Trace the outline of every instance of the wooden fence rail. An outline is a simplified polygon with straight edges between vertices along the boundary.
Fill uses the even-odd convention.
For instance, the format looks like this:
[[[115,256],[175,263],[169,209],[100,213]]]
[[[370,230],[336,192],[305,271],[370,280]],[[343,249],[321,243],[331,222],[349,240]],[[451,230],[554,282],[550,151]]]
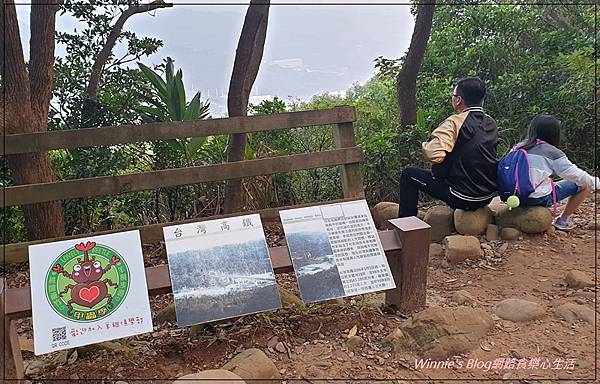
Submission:
[[[124,175],[115,175],[8,187],[0,198],[1,206],[16,206],[57,200],[110,195],[144,190],[289,172],[322,167],[340,166],[343,198],[334,201],[270,208],[252,212],[260,214],[263,220],[278,219],[279,210],[360,199],[364,197],[363,180],[360,168],[363,152],[357,147],[352,123],[357,118],[353,107],[337,107],[329,110],[294,112],[263,116],[240,117],[188,122],[162,123],[79,129],[3,136],[6,145],[0,151],[4,155],[53,150],[216,135],[224,135],[323,125],[332,127],[335,149],[326,151],[211,165],[172,169]],[[386,292],[386,304],[397,308],[406,314],[425,307],[429,238],[429,226],[415,217],[390,220],[393,230],[378,232],[397,287]],[[5,364],[1,366],[0,376],[6,379],[23,379],[23,365],[13,319],[31,315],[31,293],[29,287],[5,289],[5,282],[0,277],[0,292],[1,320],[5,330],[0,335]],[[5,245],[1,254],[3,262],[19,262],[28,261],[28,245],[86,237],[135,229],[140,229],[142,243],[163,242],[163,226],[234,216],[242,214],[238,212],[231,214],[140,226],[135,228],[124,228],[94,233],[39,240]],[[149,295],[171,292],[171,283],[167,265],[146,268]],[[269,251],[275,274],[293,271],[287,247],[272,247]]]
[[[140,125],[128,125],[43,132],[7,135],[3,137],[5,141],[5,147],[0,147],[0,155],[6,155],[31,152],[40,152],[50,150],[100,146],[159,140],[226,135],[237,133],[248,133],[273,130],[345,123],[351,123],[357,119],[354,107],[337,107],[332,109],[311,111],[292,112],[261,116],[236,117],[194,121],[149,123]]]

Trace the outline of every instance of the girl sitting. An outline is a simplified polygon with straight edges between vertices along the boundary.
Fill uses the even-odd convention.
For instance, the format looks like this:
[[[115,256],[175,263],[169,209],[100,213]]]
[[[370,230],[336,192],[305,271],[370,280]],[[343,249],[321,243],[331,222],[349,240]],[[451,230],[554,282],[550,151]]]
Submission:
[[[554,218],[553,224],[558,230],[568,231],[576,227],[570,216],[585,199],[587,195],[600,187],[600,179],[589,174],[572,163],[562,151],[558,148],[560,140],[560,123],[553,115],[542,114],[535,117],[530,123],[527,138],[515,147],[526,150],[529,163],[529,174],[531,183],[536,190],[521,204],[527,206],[541,206],[550,207],[568,197],[567,205],[562,213]],[[550,178],[554,175],[564,179],[556,183]]]

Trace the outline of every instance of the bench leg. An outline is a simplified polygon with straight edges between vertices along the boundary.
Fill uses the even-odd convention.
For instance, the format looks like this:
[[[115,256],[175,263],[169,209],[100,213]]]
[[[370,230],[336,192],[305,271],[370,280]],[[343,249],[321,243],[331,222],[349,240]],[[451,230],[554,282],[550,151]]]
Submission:
[[[20,380],[24,379],[24,370],[22,357],[14,320],[5,315],[5,284],[4,279],[0,279],[0,305],[1,313],[0,320],[2,324],[2,330],[0,333],[0,344],[2,344],[2,350],[0,353],[2,364],[0,364],[0,378],[4,380]]]
[[[396,285],[397,289],[386,291],[385,305],[398,309],[401,313],[407,314],[424,309],[426,304],[426,296],[430,233],[430,226],[416,217],[409,217],[389,220],[402,245],[402,250],[387,253],[388,260]]]

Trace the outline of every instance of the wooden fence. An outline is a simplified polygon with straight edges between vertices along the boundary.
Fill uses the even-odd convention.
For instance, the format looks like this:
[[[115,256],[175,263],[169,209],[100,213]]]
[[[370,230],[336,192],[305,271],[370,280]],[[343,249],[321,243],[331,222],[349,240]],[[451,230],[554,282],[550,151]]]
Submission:
[[[263,220],[277,220],[279,210],[364,198],[363,182],[360,167],[362,152],[356,143],[353,127],[356,115],[353,107],[338,107],[326,110],[283,113],[273,115],[229,118],[184,122],[158,123],[9,135],[5,136],[5,148],[1,148],[3,155],[160,140],[246,133],[313,126],[332,126],[335,150],[298,154],[212,165],[198,166],[122,175],[106,176],[8,187],[0,200],[3,206],[18,206],[49,201],[112,195],[152,189],[258,176],[324,167],[340,166],[343,198],[333,201],[257,210]],[[379,235],[398,288],[386,292],[386,303],[407,314],[425,306],[429,235],[429,226],[416,217],[391,220],[393,230],[380,231]],[[23,378],[23,366],[13,319],[31,316],[31,295],[29,287],[6,289],[0,280],[0,302],[3,308],[2,319],[4,330],[0,335],[5,364],[2,368],[4,377]],[[27,261],[29,245],[135,229],[139,229],[143,243],[163,241],[162,227],[180,223],[193,222],[238,215],[233,214],[200,218],[49,239],[11,244],[3,246],[2,259],[7,263]],[[146,268],[148,289],[151,296],[172,291],[167,265]],[[274,247],[269,249],[275,274],[293,271],[287,247]]]

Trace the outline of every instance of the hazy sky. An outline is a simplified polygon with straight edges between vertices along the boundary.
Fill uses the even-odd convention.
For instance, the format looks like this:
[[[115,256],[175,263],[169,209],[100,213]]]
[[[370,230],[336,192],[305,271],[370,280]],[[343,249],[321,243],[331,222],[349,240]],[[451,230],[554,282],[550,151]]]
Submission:
[[[400,57],[409,45],[414,22],[408,5],[348,5],[351,1],[345,0],[339,5],[314,5],[323,1],[310,1],[311,5],[290,5],[290,1],[279,0],[271,6],[264,57],[252,94],[306,99],[315,94],[348,89],[353,83],[364,83],[373,73],[373,60],[380,55],[391,58]],[[185,86],[191,98],[192,92],[201,91],[204,99],[209,96],[214,114],[221,114],[231,74],[237,43],[248,1],[224,0],[231,5],[189,5],[190,2],[177,2],[173,7],[131,17],[124,27],[142,36],[151,36],[163,40],[164,46],[158,53],[144,60],[145,64],[159,63],[169,55],[175,60],[175,66],[183,69]],[[17,8],[24,48],[28,50],[29,28],[29,6],[22,5]],[[68,16],[58,16],[56,29],[70,32],[78,24]],[[308,1],[297,0],[293,3],[309,3]],[[57,55],[62,52],[59,45]]]

